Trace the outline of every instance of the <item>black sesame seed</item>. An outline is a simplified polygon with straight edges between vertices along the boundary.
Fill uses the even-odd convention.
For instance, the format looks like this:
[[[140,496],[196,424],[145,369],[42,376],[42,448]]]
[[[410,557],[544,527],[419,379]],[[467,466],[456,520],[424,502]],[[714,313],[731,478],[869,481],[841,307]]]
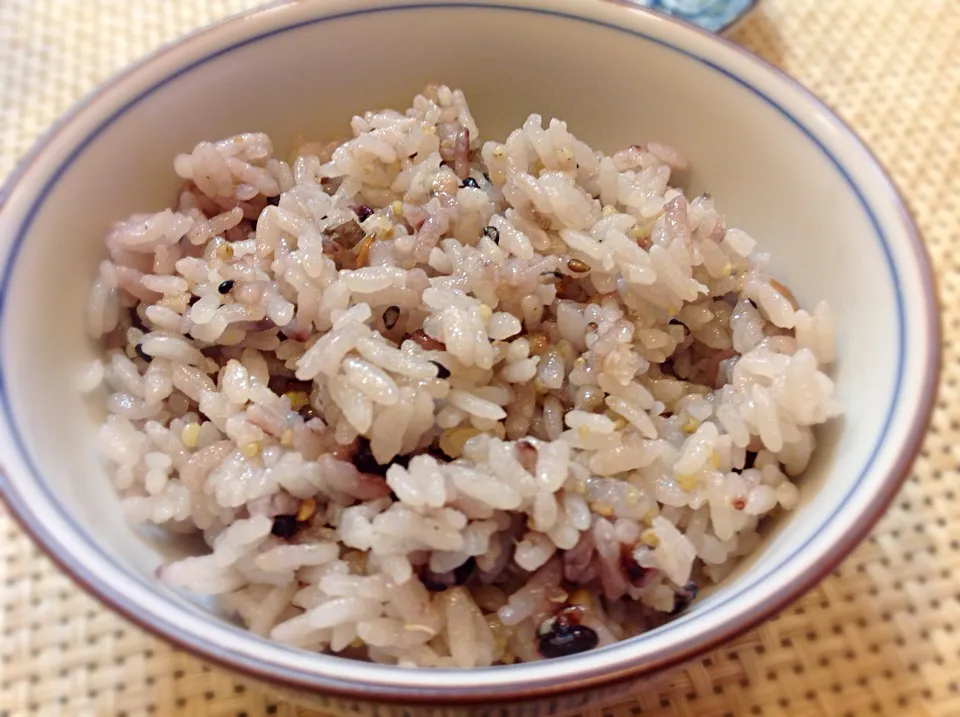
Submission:
[[[145,352],[142,347],[141,344],[137,343],[134,348],[137,355],[142,359],[148,363],[152,361],[153,357]]]
[[[360,222],[364,221],[374,214],[374,210],[372,208],[366,205],[361,205],[355,208],[355,212]]]
[[[471,556],[463,564],[453,570],[455,585],[463,585],[471,578],[476,566],[476,559]]]
[[[539,652],[547,659],[571,655],[590,650],[596,647],[600,641],[596,632],[587,626],[575,624],[555,624],[553,630],[539,638]]]
[[[499,244],[499,232],[497,228],[488,225],[483,228],[482,233],[485,236],[491,239],[495,243]]]
[[[400,310],[398,306],[390,306],[383,312],[383,319],[384,327],[389,330],[395,327],[400,315]]]
[[[221,294],[227,294],[233,289],[235,285],[235,280],[229,279],[220,283],[218,287],[218,292]]]
[[[466,188],[474,188],[479,189],[479,185],[477,181],[472,177],[468,177],[462,181],[461,187]]]
[[[278,206],[280,199],[280,195],[274,195],[276,196],[267,197],[266,201],[267,205]]]
[[[272,534],[283,539],[289,539],[295,535],[299,527],[296,515],[277,515],[274,520],[271,530]]]
[[[451,373],[446,367],[439,363],[434,361],[433,363],[438,367],[438,373],[437,377],[440,379],[445,379],[450,377]]]

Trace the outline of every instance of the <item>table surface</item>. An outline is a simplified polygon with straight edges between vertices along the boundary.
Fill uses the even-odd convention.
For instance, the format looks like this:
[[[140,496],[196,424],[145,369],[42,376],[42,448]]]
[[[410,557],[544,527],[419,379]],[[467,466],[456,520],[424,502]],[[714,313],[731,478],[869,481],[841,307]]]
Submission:
[[[762,715],[766,717],[828,715],[960,715],[960,507],[957,466],[960,441],[960,366],[956,341],[960,333],[960,211],[960,4],[952,0],[762,0],[759,10],[731,34],[734,40],[782,68],[815,91],[857,129],[889,169],[913,208],[937,267],[945,315],[945,368],[939,403],[921,458],[892,508],[865,543],[822,584],[781,615],[669,679],[662,691],[589,713],[590,717]],[[273,703],[269,696],[137,630],[85,595],[31,545],[0,507],[0,717],[47,715],[158,715],[227,717],[312,714],[293,706]],[[84,93],[134,59],[196,27],[256,4],[245,0],[0,0],[0,176],[5,176],[43,130]]]

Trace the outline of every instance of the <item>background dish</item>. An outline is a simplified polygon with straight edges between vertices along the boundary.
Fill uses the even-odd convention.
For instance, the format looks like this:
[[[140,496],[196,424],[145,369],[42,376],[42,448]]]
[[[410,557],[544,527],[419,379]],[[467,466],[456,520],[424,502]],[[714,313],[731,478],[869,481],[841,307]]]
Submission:
[[[745,18],[758,4],[760,0],[633,0],[639,4],[654,10],[668,14],[713,32],[726,32]]]

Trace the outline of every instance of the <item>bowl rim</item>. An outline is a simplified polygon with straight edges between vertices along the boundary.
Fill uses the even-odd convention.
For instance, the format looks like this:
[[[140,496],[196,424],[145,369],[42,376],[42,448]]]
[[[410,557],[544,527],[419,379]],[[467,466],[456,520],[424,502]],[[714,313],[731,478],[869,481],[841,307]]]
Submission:
[[[159,59],[207,41],[214,47],[197,64],[259,38],[305,24],[361,13],[431,8],[490,9],[539,12],[618,30],[649,39],[698,60],[697,56],[666,41],[597,19],[594,8],[605,7],[652,18],[691,38],[714,45],[769,73],[785,89],[828,116],[848,144],[862,152],[867,165],[877,174],[896,206],[900,228],[914,252],[923,300],[919,302],[929,342],[924,350],[925,368],[917,409],[903,440],[905,448],[892,460],[876,490],[861,511],[858,523],[823,552],[821,562],[789,581],[774,597],[753,611],[741,611],[724,623],[702,630],[695,640],[677,641],[645,659],[630,662],[626,641],[607,649],[620,657],[616,669],[582,674],[576,667],[589,653],[550,662],[550,674],[534,680],[511,679],[512,674],[531,674],[530,664],[510,669],[412,671],[389,666],[395,674],[419,675],[421,686],[392,682],[385,685],[351,675],[348,680],[323,674],[320,670],[293,669],[262,658],[231,654],[197,633],[189,634],[118,592],[85,565],[72,561],[58,537],[37,519],[13,481],[0,464],[0,493],[20,526],[64,572],[110,608],[146,630],[206,660],[269,683],[352,698],[420,704],[460,704],[554,696],[635,678],[681,664],[758,625],[817,584],[865,537],[896,495],[918,454],[934,408],[941,362],[941,331],[934,275],[929,255],[905,201],[884,167],[851,127],[808,90],[781,70],[731,41],[673,17],[642,8],[627,0],[593,0],[574,11],[547,10],[528,0],[501,0],[497,2],[381,0],[373,5],[346,0],[352,11],[330,15],[317,2],[309,23],[291,23],[267,34],[257,30],[256,20],[306,4],[301,0],[280,0],[210,24],[152,52],[114,76],[80,100],[42,135],[0,188],[0,212],[4,211],[17,186],[46,149],[87,107]],[[251,28],[232,44],[216,39],[246,22]],[[498,671],[504,679],[471,684],[470,675]],[[444,685],[423,677],[442,673],[461,676]],[[368,663],[350,661],[355,675],[370,671]],[[758,91],[748,80],[741,80],[747,88]],[[882,470],[874,467],[863,473]]]

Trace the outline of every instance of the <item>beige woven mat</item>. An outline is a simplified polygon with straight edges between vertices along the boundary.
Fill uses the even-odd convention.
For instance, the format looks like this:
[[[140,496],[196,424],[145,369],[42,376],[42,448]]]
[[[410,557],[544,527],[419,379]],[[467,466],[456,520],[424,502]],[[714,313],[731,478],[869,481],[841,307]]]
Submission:
[[[960,715],[960,474],[960,397],[957,340],[960,336],[960,211],[960,5],[954,0],[762,0],[760,11],[734,33],[735,39],[802,80],[858,128],[905,189],[939,268],[947,337],[944,385],[933,428],[915,473],[870,539],[829,579],[784,614],[672,678],[662,695],[620,704],[589,717],[758,715],[766,717],[828,715]],[[46,715],[211,716],[307,715],[293,706],[272,704],[266,696],[133,628],[84,595],[37,552],[0,509],[0,717]],[[79,96],[131,60],[193,28],[256,3],[249,0],[0,0],[0,175],[5,175],[38,135]]]

